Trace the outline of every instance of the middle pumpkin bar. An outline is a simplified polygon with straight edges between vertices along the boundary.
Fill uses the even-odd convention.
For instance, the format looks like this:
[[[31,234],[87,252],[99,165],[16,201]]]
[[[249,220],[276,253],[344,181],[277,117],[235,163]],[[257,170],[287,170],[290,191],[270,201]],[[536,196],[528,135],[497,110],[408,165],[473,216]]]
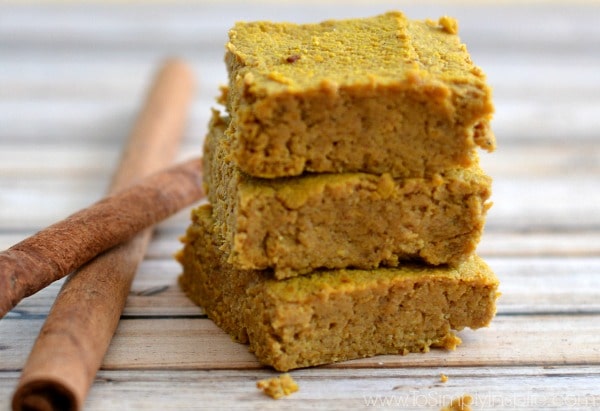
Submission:
[[[477,166],[450,169],[427,178],[394,179],[387,173],[379,175],[364,173],[314,174],[274,179],[260,179],[245,174],[236,167],[231,157],[230,141],[225,133],[229,121],[214,112],[204,147],[205,186],[216,217],[216,228],[222,239],[222,247],[232,265],[241,269],[273,269],[276,278],[283,279],[307,273],[320,268],[341,268],[350,267],[368,269],[383,266],[395,267],[403,260],[419,260],[434,265],[446,264],[457,265],[475,250],[482,232],[489,203],[491,179]]]

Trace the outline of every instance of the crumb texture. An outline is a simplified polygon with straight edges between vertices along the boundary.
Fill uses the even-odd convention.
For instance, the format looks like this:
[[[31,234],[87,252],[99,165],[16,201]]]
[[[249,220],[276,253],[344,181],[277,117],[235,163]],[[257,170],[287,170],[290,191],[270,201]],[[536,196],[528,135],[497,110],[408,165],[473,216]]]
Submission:
[[[270,271],[242,270],[234,268],[220,249],[210,208],[208,204],[194,211],[194,220],[184,239],[184,247],[178,258],[185,269],[179,281],[187,295],[206,310],[208,316],[237,341],[247,343],[260,361],[281,371],[382,354],[405,354],[411,352],[427,352],[432,347],[454,349],[461,341],[452,331],[469,327],[473,329],[486,326],[494,316],[498,282],[491,270],[479,257],[473,256],[455,268],[446,266],[432,267],[415,264],[406,264],[399,268],[367,270],[347,269],[321,271],[285,280],[274,280]]]
[[[307,172],[350,172],[389,173],[395,177],[424,177],[453,166],[470,166],[475,160],[474,151],[478,146],[491,151],[495,145],[493,133],[487,133],[493,110],[490,90],[481,69],[474,65],[464,45],[457,36],[458,26],[455,19],[443,16],[437,23],[410,20],[397,11],[369,18],[327,21],[317,24],[299,24],[263,22],[237,23],[230,32],[225,61],[230,75],[229,88],[222,100],[233,120],[228,130],[232,138],[232,158],[244,172],[258,177],[269,178],[297,175]]]
[[[450,169],[429,178],[394,178],[388,173],[377,175],[364,173],[315,174],[292,178],[262,179],[251,177],[239,170],[231,159],[231,141],[226,135],[227,120],[215,113],[205,144],[205,183],[223,246],[232,264],[241,269],[274,269],[277,278],[287,278],[321,268],[338,268],[351,267],[368,269],[383,266],[397,266],[407,260],[418,260],[434,265],[446,264],[457,265],[473,253],[481,237],[491,194],[491,179],[477,166]]]

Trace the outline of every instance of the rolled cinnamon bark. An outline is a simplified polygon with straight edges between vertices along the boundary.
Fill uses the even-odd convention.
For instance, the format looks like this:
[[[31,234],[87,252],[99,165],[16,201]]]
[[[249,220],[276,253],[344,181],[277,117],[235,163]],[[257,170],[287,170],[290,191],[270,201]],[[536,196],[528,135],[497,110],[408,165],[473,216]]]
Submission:
[[[138,232],[162,220],[201,198],[203,194],[201,186],[201,159],[194,159],[151,176],[132,186],[106,198],[85,209],[80,211],[24,240],[0,254],[0,319],[22,299],[31,295],[68,274],[102,252],[131,238]]]
[[[70,276],[64,284],[32,350],[13,398],[13,410],[78,410],[82,408],[86,396],[116,328],[138,265],[142,259],[151,236],[151,229],[146,229],[129,240],[99,255]],[[111,185],[111,192],[121,190],[135,180],[163,167],[171,162],[178,149],[187,110],[193,91],[193,78],[188,68],[181,62],[169,61],[163,67],[157,77],[131,134],[119,168]],[[89,232],[92,244],[83,246],[85,256],[71,252],[69,246],[61,247],[59,268],[61,273],[69,271],[87,256],[106,246],[110,236],[112,243],[122,236],[131,236],[143,225],[199,199],[203,195],[201,189],[201,160],[196,158],[142,183],[129,189],[137,190],[117,203],[110,199],[111,208],[102,212],[105,222],[83,215],[70,220],[68,226]],[[122,235],[108,234],[108,227],[122,229]],[[54,234],[63,232],[55,228]],[[94,228],[88,227],[91,221]]]

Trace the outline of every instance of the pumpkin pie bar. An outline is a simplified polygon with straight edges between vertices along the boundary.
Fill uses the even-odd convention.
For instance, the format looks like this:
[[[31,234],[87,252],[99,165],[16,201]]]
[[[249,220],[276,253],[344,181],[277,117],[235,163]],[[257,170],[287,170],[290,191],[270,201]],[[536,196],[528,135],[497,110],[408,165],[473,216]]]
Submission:
[[[273,268],[277,279],[287,278],[322,268],[328,269],[349,267],[369,269],[381,266],[397,266],[401,260],[418,260],[435,265],[446,264],[457,265],[473,252],[480,239],[489,202],[491,179],[476,166],[448,170],[427,178],[394,179],[389,173],[378,175],[363,173],[312,174],[295,177],[268,179],[251,177],[237,168],[232,160],[231,140],[225,136],[227,121],[215,113],[204,147],[205,184],[224,250],[235,267],[242,269],[260,269]]]
[[[474,329],[487,326],[495,314],[498,280],[485,263],[478,256],[472,256],[457,267],[431,267],[415,264],[404,265],[400,268],[381,268],[368,271],[346,269],[323,271],[284,280],[275,280],[269,270],[238,270],[231,265],[222,251],[211,215],[211,205],[198,208],[183,240],[184,248],[177,256],[184,268],[179,280],[181,287],[192,300],[203,307],[210,318],[237,341],[248,344],[260,362],[281,371],[382,354],[405,354],[409,352],[426,352],[431,347],[454,348],[461,340],[452,332],[467,327]]]
[[[334,173],[358,171],[379,174],[387,172],[394,177],[425,177],[456,166],[469,167],[477,161],[476,150],[478,146],[490,151],[494,149],[495,141],[490,126],[493,107],[490,89],[480,68],[474,65],[465,46],[458,37],[456,21],[446,16],[435,21],[412,21],[397,11],[369,18],[327,21],[317,24],[274,23],[266,21],[238,23],[230,30],[225,59],[229,74],[229,88],[222,98],[232,119],[227,132],[232,137],[232,156],[237,166],[249,175],[266,178],[299,175],[305,172]]]

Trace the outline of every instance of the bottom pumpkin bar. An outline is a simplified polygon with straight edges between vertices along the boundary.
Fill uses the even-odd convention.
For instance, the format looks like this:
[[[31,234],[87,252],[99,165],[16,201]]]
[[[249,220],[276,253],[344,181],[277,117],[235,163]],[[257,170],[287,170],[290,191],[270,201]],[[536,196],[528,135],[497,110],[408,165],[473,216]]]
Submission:
[[[210,318],[239,342],[248,344],[261,363],[272,366],[279,371],[377,355],[428,351],[431,346],[454,349],[461,341],[452,331],[469,327],[474,329],[488,325],[495,313],[498,280],[482,259],[474,255],[456,268],[413,264],[397,268],[384,268],[371,270],[345,269],[321,271],[284,280],[274,280],[271,271],[240,270],[227,263],[227,257],[221,251],[208,204],[193,212],[193,220],[183,240],[184,247],[177,257],[183,266],[183,273],[179,279],[181,287],[192,300],[203,307]]]

